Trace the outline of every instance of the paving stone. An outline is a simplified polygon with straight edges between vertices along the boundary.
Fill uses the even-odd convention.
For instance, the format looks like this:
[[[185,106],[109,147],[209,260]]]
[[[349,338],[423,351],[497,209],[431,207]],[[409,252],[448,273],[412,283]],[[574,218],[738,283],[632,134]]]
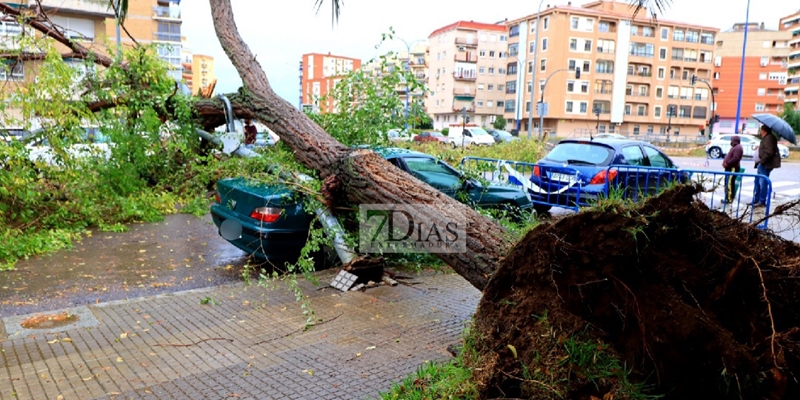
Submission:
[[[1,357],[0,379],[12,385],[0,385],[0,399],[54,398],[61,394],[64,398],[165,399],[231,398],[247,399],[349,399],[374,398],[413,372],[425,361],[440,361],[449,358],[447,346],[459,342],[464,327],[476,309],[481,294],[458,275],[437,274],[418,278],[422,284],[415,286],[380,287],[362,292],[343,292],[330,288],[318,290],[306,281],[301,283],[312,302],[319,324],[306,330],[305,319],[292,293],[280,285],[273,289],[241,284],[96,305],[87,307],[98,324],[33,335],[15,335],[0,341]],[[335,273],[323,272],[318,281],[330,282]],[[200,299],[212,297],[218,305],[201,305]]]

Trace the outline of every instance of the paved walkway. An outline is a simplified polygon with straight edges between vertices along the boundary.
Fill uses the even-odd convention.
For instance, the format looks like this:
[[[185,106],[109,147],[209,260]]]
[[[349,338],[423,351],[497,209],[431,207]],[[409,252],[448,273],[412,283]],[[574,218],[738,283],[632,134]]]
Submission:
[[[416,278],[415,285],[383,286],[360,292],[343,292],[330,288],[321,289],[306,282],[301,283],[312,300],[315,312],[322,322],[310,330],[303,330],[305,319],[293,295],[281,283],[273,288],[232,284],[171,294],[78,307],[70,310],[82,319],[66,327],[47,330],[23,330],[18,323],[27,316],[5,317],[0,328],[0,399],[87,399],[91,398],[128,399],[214,399],[237,398],[266,399],[351,399],[374,398],[426,362],[448,359],[447,346],[458,342],[465,324],[477,307],[480,293],[458,275],[438,273]],[[321,284],[326,285],[338,270],[318,273]]]

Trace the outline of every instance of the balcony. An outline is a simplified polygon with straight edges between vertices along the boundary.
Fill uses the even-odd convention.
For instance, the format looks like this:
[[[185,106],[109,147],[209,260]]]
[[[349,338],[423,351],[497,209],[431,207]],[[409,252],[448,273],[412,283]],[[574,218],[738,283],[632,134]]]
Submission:
[[[175,6],[171,7],[161,6],[153,6],[154,15],[153,18],[156,19],[163,19],[180,20],[181,16],[181,11],[179,7]]]
[[[453,72],[453,76],[455,80],[468,81],[476,81],[477,77],[476,71],[472,71]]]
[[[41,0],[42,8],[46,11],[57,10],[61,13],[73,13],[85,15],[90,15],[107,18],[113,18],[114,14],[113,10],[109,5],[110,3],[106,1],[102,2],[89,0]],[[34,8],[38,7],[37,0],[28,0],[28,7]]]
[[[644,98],[649,98],[650,96],[650,94],[648,93],[644,93],[644,94],[637,92],[626,92],[626,96]]]
[[[652,75],[652,73],[648,71],[644,71],[634,72],[629,71],[628,74],[630,76],[647,77],[651,77]]]
[[[451,109],[455,112],[462,112],[462,108],[464,107],[459,107],[454,105]],[[474,106],[472,106],[466,108],[466,112],[474,112],[475,110]]]
[[[453,59],[457,62],[477,63],[478,59],[478,57],[474,55],[466,54],[456,54]]]
[[[468,38],[457,38],[459,37],[455,38],[455,44],[459,46],[473,47],[477,47],[478,45],[478,40],[475,38],[470,39]]]
[[[595,92],[597,94],[608,94],[608,95],[612,94],[612,89],[595,89],[594,93]]]
[[[181,42],[181,33],[157,32],[153,32],[153,40],[157,41],[166,42],[174,42],[180,44]]]
[[[456,89],[453,89],[453,95],[457,97],[475,97],[476,91],[473,89],[469,89],[460,88]]]
[[[597,52],[600,53],[609,54],[613,54],[615,53],[615,49],[611,48],[606,48],[598,46],[597,48]]]

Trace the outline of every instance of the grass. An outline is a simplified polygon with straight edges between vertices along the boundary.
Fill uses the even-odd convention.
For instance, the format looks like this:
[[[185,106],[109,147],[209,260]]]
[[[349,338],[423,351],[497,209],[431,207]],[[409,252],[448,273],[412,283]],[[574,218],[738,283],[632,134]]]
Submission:
[[[526,359],[530,364],[526,364],[519,358],[521,375],[517,377],[526,395],[531,398],[570,398],[574,390],[587,384],[594,386],[600,392],[606,392],[604,398],[613,398],[642,400],[657,399],[659,395],[646,394],[646,384],[633,382],[630,377],[631,372],[609,346],[583,332],[568,334],[551,326],[546,314],[538,318],[531,340],[526,341],[526,348],[516,348],[512,346],[498,346],[504,349],[511,348],[516,360],[518,354],[534,354],[533,359]],[[464,335],[464,343],[459,354],[449,361],[437,363],[427,361],[415,372],[392,386],[388,392],[380,394],[382,400],[411,399],[472,399],[481,397],[481,389],[477,381],[478,375],[486,376],[482,356],[491,354],[496,350],[479,348],[479,335],[468,328]]]

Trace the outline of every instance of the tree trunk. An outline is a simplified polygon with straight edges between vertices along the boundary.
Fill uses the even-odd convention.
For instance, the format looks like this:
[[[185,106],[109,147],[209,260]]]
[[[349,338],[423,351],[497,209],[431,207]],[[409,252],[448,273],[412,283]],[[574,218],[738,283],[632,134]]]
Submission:
[[[335,140],[302,112],[274,93],[262,68],[239,34],[235,24],[230,0],[209,0],[216,32],[222,47],[242,78],[243,87],[238,93],[229,97],[235,108],[234,113],[239,116],[253,117],[268,126],[294,151],[299,162],[319,172],[319,177],[334,185],[331,194],[344,193],[350,202],[357,204],[431,204],[442,205],[440,213],[427,213],[423,216],[428,222],[443,226],[461,216],[467,216],[467,252],[451,254],[435,254],[481,291],[511,245],[503,228],[490,219],[480,215],[476,211],[396,168],[377,154],[368,150],[353,150]],[[205,124],[220,126],[222,111],[221,102],[211,100],[198,103],[197,109]]]
[[[354,204],[415,204],[438,205],[442,211],[437,213],[426,212],[421,214],[429,224],[444,226],[451,221],[467,217],[467,249],[465,253],[450,254],[436,253],[439,257],[477,288],[482,290],[512,244],[507,238],[505,230],[497,223],[393,166],[374,152],[367,150],[354,150],[338,142],[300,111],[274,93],[262,68],[240,36],[235,24],[230,0],[209,0],[217,35],[223,48],[242,78],[243,86],[238,93],[227,95],[234,108],[234,114],[240,117],[256,119],[268,126],[294,151],[299,162],[318,172],[320,177],[326,181],[326,195],[343,196]],[[50,22],[45,14],[39,10],[34,14],[26,15],[26,24],[65,45],[73,52],[73,57],[93,59],[96,63],[108,67],[114,62],[111,58],[91,51],[68,38]],[[216,98],[196,102],[196,111],[201,125],[208,129],[224,124],[223,103]],[[19,17],[21,11],[0,2],[0,12]],[[113,102],[107,104],[96,104],[97,109],[115,106]]]

